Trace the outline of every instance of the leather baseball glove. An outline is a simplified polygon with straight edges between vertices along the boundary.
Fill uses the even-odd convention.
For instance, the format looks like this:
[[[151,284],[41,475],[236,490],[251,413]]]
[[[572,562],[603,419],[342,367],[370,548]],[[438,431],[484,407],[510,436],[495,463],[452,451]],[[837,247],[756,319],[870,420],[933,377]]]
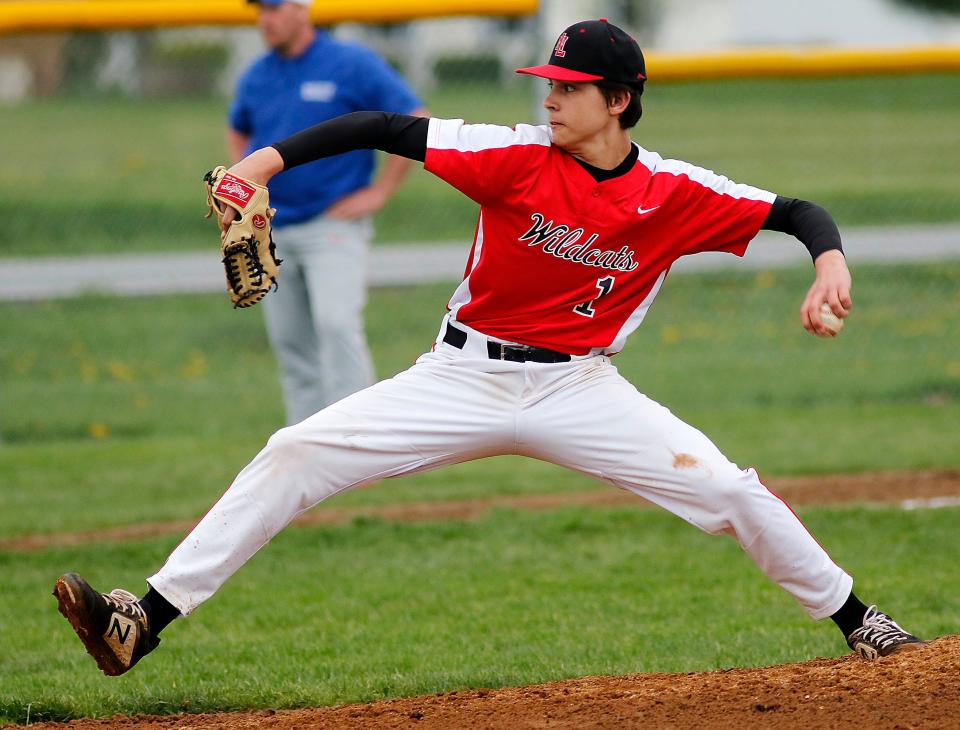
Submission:
[[[204,181],[209,209],[206,218],[215,213],[221,232],[221,255],[225,270],[228,294],[235,308],[249,307],[260,301],[271,289],[277,287],[278,270],[282,260],[277,259],[271,233],[271,220],[275,212],[269,205],[269,196],[267,188],[230,173],[221,165],[205,174]],[[234,208],[239,214],[224,231],[222,221],[227,206]]]

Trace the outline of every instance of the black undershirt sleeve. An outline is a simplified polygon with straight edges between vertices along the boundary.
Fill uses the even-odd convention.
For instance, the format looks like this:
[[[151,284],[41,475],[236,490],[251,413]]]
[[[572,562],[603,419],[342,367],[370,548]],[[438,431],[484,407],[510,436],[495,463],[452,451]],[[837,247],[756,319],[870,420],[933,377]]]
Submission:
[[[821,206],[804,200],[777,196],[761,229],[783,232],[796,237],[809,251],[813,260],[826,251],[835,250],[843,251],[838,227],[830,214]]]
[[[384,112],[364,111],[346,114],[310,127],[272,145],[281,155],[285,170],[319,159],[359,149],[376,149],[422,162],[425,158],[429,118]]]

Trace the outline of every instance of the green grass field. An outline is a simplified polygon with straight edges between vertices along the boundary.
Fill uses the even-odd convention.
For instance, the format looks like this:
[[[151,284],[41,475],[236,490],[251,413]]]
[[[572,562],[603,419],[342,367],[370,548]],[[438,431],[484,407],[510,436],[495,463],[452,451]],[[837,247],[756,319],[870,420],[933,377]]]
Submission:
[[[279,387],[259,310],[232,311],[222,295],[173,298],[86,298],[27,304],[0,304],[0,367],[5,374],[0,426],[0,482],[11,487],[0,492],[0,535],[94,528],[145,520],[186,519],[203,512],[282,421]],[[674,275],[616,364],[637,387],[710,435],[733,460],[769,475],[956,466],[960,452],[960,318],[960,263],[862,268],[855,270],[855,309],[843,334],[832,341],[812,338],[799,327],[797,309],[811,277],[809,270]],[[342,496],[337,505],[604,488],[587,479],[539,462],[503,457],[391,482],[389,487]],[[367,314],[368,332],[381,378],[408,367],[433,341],[451,285],[372,290]],[[149,495],[146,499],[122,498],[130,489]]]
[[[670,515],[654,510],[565,508],[545,512],[497,511],[476,522],[392,524],[366,518],[335,527],[292,528],[284,532],[192,617],[167,629],[161,649],[123,679],[102,678],[58,613],[49,593],[57,574],[75,569],[106,590],[118,584],[137,591],[182,536],[22,553],[0,550],[0,722],[138,713],[322,705],[465,688],[527,683],[590,674],[764,665],[843,653],[845,647],[831,624],[811,622],[780,590],[766,582],[730,540],[701,534]],[[276,374],[258,311],[232,311],[220,295],[129,299],[98,297],[0,306],[0,365],[4,375],[0,454],[0,538],[198,518],[282,420]],[[800,329],[796,313],[810,270],[674,275],[618,363],[627,378],[709,434],[732,458],[767,475],[956,466],[960,452],[959,263],[855,269],[855,311],[841,338],[815,340]],[[958,508],[912,512],[852,506],[803,510],[801,515],[834,557],[858,578],[858,591],[926,637],[954,632],[960,603],[948,588],[960,579],[952,551]],[[338,496],[323,508],[609,488],[541,462],[501,456]],[[451,285],[372,290],[367,325],[381,377],[408,366],[432,342]]]
[[[633,135],[642,145],[788,196],[809,198],[826,206],[843,225],[959,221],[960,151],[955,131],[960,124],[960,74],[815,80],[751,80],[653,86],[645,94],[645,114]],[[61,99],[0,108],[0,126],[18,131],[0,143],[0,210],[7,227],[0,256],[201,249],[209,247],[211,224],[205,220],[200,178],[204,171],[223,161],[226,100],[174,101]],[[378,241],[469,240],[475,218],[474,204],[418,168],[378,219]],[[533,120],[530,86],[522,81],[502,88],[478,86],[442,89],[427,96],[427,103],[434,115],[505,124]]]
[[[57,612],[50,591],[57,574],[76,569],[106,590],[117,584],[138,591],[182,535],[118,544],[0,553],[0,723],[130,713],[319,705],[585,675],[759,665],[841,654],[845,648],[832,625],[812,623],[725,538],[704,536],[669,515],[653,510],[567,508],[535,513],[502,510],[470,523],[392,524],[366,518],[335,527],[293,528],[283,533],[192,618],[165,631],[162,649],[125,678],[103,678]],[[198,518],[282,421],[279,387],[259,311],[232,311],[222,295],[124,299],[95,297],[0,306],[0,538]],[[614,362],[639,388],[706,432],[733,460],[771,475],[960,467],[960,263],[854,268],[855,310],[841,338],[813,339],[799,327],[797,311],[811,276],[810,269],[672,276],[641,329]],[[651,86],[637,138],[642,144],[771,189],[824,202],[844,224],[957,220],[960,75]],[[0,108],[0,125],[17,131],[0,154],[0,208],[9,226],[0,256],[209,248],[212,228],[202,217],[199,175],[221,158],[223,103],[60,101]],[[858,577],[858,591],[925,637],[957,632],[956,508],[913,512],[852,506],[803,510],[802,517],[837,560]],[[334,508],[609,488],[541,462],[504,456],[378,485],[331,500]],[[453,284],[372,291],[366,323],[381,378],[407,368],[431,343]],[[382,241],[470,237],[474,206],[419,171],[386,211],[379,224]],[[529,118],[525,86],[495,94],[480,88],[428,99],[435,114],[502,123]]]
[[[563,509],[544,513],[500,511],[473,523],[394,524],[365,520],[338,527],[288,529],[263,550],[208,603],[164,632],[162,646],[124,678],[103,678],[59,614],[49,593],[57,574],[76,568],[97,584],[122,584],[137,591],[179,538],[21,554],[0,553],[5,589],[0,595],[3,651],[0,657],[0,722],[51,719],[122,714],[327,705],[464,688],[492,687],[587,675],[765,665],[845,653],[845,645],[831,622],[811,622],[783,592],[765,581],[730,539],[703,535],[671,516],[650,510]],[[960,509],[918,511],[848,508],[806,510],[801,515],[843,566],[860,577],[857,590],[869,600],[878,600],[914,631],[929,637],[955,632],[960,600],[946,587],[956,585],[960,573],[951,550]]]

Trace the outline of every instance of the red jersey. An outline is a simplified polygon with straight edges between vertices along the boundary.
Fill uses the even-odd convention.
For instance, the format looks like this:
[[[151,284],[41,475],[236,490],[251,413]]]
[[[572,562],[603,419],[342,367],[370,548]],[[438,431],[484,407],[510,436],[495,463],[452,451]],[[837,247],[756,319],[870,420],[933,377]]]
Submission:
[[[637,161],[626,174],[598,183],[570,154],[552,145],[550,127],[519,125],[515,128],[466,124],[461,120],[430,119],[424,167],[481,205],[473,246],[463,280],[448,303],[452,318],[492,337],[576,355],[618,352],[645,316],[673,262],[682,256],[705,251],[726,251],[742,256],[750,240],[760,231],[776,194],[735,182],[713,172],[681,161],[665,159],[640,147]]]

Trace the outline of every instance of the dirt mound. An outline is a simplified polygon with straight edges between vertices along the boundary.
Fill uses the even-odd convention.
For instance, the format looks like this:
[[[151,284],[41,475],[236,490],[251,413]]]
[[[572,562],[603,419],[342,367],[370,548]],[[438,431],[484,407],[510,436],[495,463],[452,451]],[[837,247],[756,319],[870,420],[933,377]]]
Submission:
[[[667,674],[638,674],[616,677],[590,677],[515,688],[473,690],[323,709],[125,718],[37,724],[31,728],[69,728],[73,730],[199,728],[205,730],[323,728],[416,728],[420,729],[481,728],[504,730],[522,728],[662,728],[684,729],[761,727],[766,728],[957,728],[960,717],[960,636],[939,638],[917,649],[867,663],[852,655],[760,669],[732,669],[701,673]]]

